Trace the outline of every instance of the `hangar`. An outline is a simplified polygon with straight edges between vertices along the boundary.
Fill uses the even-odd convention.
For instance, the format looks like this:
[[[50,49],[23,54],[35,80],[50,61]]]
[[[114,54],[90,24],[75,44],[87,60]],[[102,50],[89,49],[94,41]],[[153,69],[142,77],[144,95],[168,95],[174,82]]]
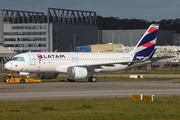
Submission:
[[[52,8],[48,8],[47,14],[40,12],[26,11],[14,10],[10,10],[6,9],[0,10],[0,44],[5,47],[9,48],[13,51],[20,53],[26,52],[30,50],[36,52],[51,52],[57,49],[61,52],[68,51],[75,51],[76,46],[80,45],[89,44],[98,44],[98,27],[96,24],[96,12],[90,11],[75,10],[65,9]]]
[[[9,50],[11,49],[4,48],[4,47],[0,45],[0,69],[4,69],[4,63],[5,63],[14,56],[18,54],[17,53],[13,51]]]
[[[121,29],[123,30],[102,30],[100,31],[102,35],[102,37],[100,41],[102,41],[102,43],[108,43],[110,42],[116,44],[122,43],[125,46],[135,46],[138,42],[146,30],[147,29],[134,29],[134,30],[132,29],[128,30],[130,29],[125,30]],[[161,46],[164,45],[176,45],[177,41],[178,41],[179,43],[180,39],[174,40],[174,35],[176,35],[176,31],[170,30],[159,30],[158,32],[157,45]],[[179,38],[179,36],[175,36],[178,38]]]

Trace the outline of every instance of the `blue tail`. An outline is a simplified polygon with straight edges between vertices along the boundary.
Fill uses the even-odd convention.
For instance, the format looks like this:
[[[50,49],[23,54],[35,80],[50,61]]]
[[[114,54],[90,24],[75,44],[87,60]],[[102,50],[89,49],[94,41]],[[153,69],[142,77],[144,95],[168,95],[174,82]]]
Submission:
[[[135,47],[130,53],[132,53],[134,56],[133,61],[140,60],[142,60],[146,58],[152,58],[153,54],[154,54],[155,50],[156,41],[158,32],[159,26],[158,24],[154,24],[150,25],[150,26],[144,34],[138,43]]]

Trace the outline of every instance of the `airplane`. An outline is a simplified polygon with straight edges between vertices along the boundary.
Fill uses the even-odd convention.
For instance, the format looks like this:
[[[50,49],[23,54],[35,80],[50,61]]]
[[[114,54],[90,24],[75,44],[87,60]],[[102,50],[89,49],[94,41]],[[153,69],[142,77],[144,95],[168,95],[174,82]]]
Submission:
[[[26,75],[30,73],[36,73],[37,77],[42,79],[45,78],[55,78],[61,73],[66,73],[68,81],[73,82],[78,79],[83,79],[88,77],[88,81],[91,82],[96,82],[97,78],[93,76],[94,73],[101,72],[109,72],[125,70],[125,69],[137,67],[138,65],[147,64],[150,60],[151,62],[152,57],[154,54],[156,49],[155,47],[159,28],[159,24],[151,24],[139,41],[133,50],[127,53],[94,53],[60,52],[31,52],[19,54],[13,57],[13,59],[9,61],[5,64],[6,69],[13,71],[19,72],[20,75]]]

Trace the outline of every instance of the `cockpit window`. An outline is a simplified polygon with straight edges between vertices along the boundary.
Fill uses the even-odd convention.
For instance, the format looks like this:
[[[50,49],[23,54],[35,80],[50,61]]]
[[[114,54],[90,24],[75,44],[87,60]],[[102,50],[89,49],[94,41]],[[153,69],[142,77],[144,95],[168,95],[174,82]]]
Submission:
[[[24,62],[24,60],[25,62],[24,57],[14,57],[10,60],[13,61],[17,61]]]

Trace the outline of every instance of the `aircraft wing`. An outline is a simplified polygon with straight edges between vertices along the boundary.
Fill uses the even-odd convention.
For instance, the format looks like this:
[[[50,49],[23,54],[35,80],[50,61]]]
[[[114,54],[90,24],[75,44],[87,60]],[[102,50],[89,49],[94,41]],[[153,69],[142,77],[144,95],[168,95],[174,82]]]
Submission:
[[[146,61],[150,61],[153,62],[164,59],[176,57],[174,56],[164,56],[160,57],[152,57],[154,58],[144,60],[132,61],[119,62],[105,63],[101,64],[103,63],[96,63],[82,64],[78,64],[70,66],[71,67],[75,67],[73,66],[79,67],[83,67],[92,66],[96,67],[105,66],[114,66],[114,64],[118,64],[127,65],[137,63],[142,63]]]
[[[127,61],[123,62],[118,62],[104,63],[81,63],[77,64],[79,63],[74,64],[60,65],[56,67],[56,71],[59,72],[66,72],[67,70],[67,68],[74,67],[79,67],[94,68],[100,68],[102,66],[114,66],[114,64],[119,64],[128,65],[134,63],[145,62],[143,61]]]
[[[115,66],[114,64],[130,65],[131,64],[141,63],[143,64],[144,62],[144,65],[147,64],[146,61],[154,62],[162,59],[172,58],[175,56],[165,56],[161,57],[154,57],[150,59],[144,59],[146,60],[142,59],[144,60],[132,61],[119,62],[103,63],[81,63],[77,64],[79,63],[74,64],[62,65],[57,66],[56,71],[59,72],[63,72],[61,71],[66,72],[67,70],[67,68],[72,67],[79,67],[94,68],[101,68],[101,66]]]
[[[94,63],[82,64],[78,64],[70,66],[71,67],[75,67],[73,66],[80,67],[86,67],[90,66],[94,67],[107,66],[114,66],[114,64],[118,64],[127,65],[134,63],[136,63],[145,62],[141,60],[138,61],[131,61],[119,62],[105,63],[101,64],[103,63]]]

